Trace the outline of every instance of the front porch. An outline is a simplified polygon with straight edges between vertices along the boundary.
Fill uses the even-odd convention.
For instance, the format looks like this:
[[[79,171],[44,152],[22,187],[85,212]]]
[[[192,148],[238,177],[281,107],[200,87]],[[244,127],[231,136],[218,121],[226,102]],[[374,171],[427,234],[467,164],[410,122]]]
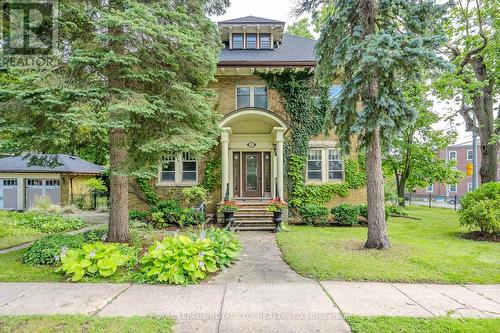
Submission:
[[[221,139],[222,169],[222,193],[221,200],[228,199],[268,199],[283,195],[283,148],[284,136],[288,128],[285,122],[278,115],[266,110],[254,108],[237,110],[225,116],[220,125],[222,129]]]

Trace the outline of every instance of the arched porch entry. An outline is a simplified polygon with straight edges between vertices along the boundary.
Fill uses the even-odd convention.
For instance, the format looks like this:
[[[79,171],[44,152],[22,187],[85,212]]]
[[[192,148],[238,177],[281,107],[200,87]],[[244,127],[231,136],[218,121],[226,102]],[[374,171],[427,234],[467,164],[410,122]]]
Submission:
[[[288,128],[285,122],[277,115],[269,111],[261,109],[248,108],[234,111],[226,115],[220,123],[222,130],[221,138],[222,164],[222,200],[226,197],[233,198],[271,198],[277,195],[276,190],[282,197],[283,193],[283,145],[284,135]]]

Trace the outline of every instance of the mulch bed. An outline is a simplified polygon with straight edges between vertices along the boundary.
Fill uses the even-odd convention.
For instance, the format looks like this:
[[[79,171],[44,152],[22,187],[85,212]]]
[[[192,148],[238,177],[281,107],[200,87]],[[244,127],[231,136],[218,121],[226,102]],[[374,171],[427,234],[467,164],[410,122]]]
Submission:
[[[479,241],[483,241],[500,242],[500,235],[494,234],[485,234],[480,231],[474,231],[468,233],[462,234],[462,237],[470,240]]]

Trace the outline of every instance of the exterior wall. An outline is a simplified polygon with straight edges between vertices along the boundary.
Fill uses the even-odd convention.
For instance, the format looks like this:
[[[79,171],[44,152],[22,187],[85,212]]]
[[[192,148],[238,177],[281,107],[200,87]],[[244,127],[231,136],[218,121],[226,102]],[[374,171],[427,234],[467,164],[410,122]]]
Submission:
[[[82,195],[88,193],[88,188],[84,184],[85,181],[92,178],[94,178],[98,175],[81,175],[67,174],[63,174],[61,177],[60,200],[61,206],[70,205],[73,197],[78,195]]]

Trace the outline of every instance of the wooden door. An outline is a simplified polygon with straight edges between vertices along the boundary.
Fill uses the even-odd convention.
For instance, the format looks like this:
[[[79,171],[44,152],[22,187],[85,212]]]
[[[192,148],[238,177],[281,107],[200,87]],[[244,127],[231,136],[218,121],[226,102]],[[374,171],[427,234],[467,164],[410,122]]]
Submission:
[[[242,196],[245,197],[262,197],[262,152],[243,152],[242,155]]]

